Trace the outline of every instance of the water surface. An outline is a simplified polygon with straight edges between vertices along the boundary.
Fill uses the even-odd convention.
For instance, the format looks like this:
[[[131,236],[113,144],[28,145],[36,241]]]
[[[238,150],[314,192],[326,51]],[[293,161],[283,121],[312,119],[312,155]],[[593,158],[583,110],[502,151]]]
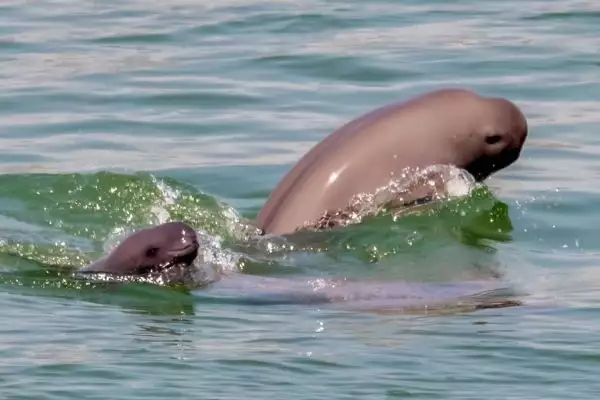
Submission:
[[[83,2],[22,0],[0,3],[0,250],[2,329],[0,392],[6,399],[126,399],[283,397],[293,399],[335,398],[520,399],[595,399],[598,392],[600,296],[598,187],[600,143],[597,137],[600,84],[600,9],[596,2],[569,0],[517,2],[454,1],[279,1],[233,0],[214,2],[170,1]],[[505,96],[519,105],[529,120],[530,137],[519,161],[488,181],[489,192],[440,209],[435,214],[392,223],[384,218],[327,238],[320,251],[256,253],[245,265],[249,273],[268,275],[341,273],[420,280],[457,280],[490,270],[501,271],[509,283],[525,291],[524,306],[445,315],[347,312],[307,306],[258,306],[210,301],[183,291],[145,285],[103,286],[70,279],[69,270],[101,255],[125,231],[166,220],[185,219],[215,238],[214,260],[236,268],[240,219],[254,217],[270,192],[301,155],[338,126],[378,106],[448,85],[473,89],[485,95]]]

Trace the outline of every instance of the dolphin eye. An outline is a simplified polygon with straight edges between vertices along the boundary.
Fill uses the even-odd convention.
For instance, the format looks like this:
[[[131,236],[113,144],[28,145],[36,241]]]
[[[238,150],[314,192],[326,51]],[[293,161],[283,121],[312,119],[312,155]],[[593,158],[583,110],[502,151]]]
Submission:
[[[497,134],[489,136],[487,136],[486,139],[485,138],[487,144],[492,145],[501,141],[502,137],[501,135]]]
[[[157,254],[159,250],[157,247],[151,247],[146,250],[146,257],[151,258],[155,257]]]

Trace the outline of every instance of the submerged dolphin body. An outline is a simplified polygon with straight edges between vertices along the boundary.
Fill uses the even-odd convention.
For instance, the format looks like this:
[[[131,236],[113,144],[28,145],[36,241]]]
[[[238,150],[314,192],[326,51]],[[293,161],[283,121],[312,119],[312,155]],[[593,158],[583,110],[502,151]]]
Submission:
[[[279,278],[258,276],[239,273],[225,275],[195,292],[196,297],[215,300],[242,302],[246,304],[338,304],[350,309],[437,308],[446,304],[463,305],[475,308],[484,308],[510,306],[518,303],[506,299],[505,288],[499,280],[441,283],[351,281],[343,279],[325,278]],[[198,267],[194,262],[199,249],[199,242],[193,229],[186,224],[179,222],[170,222],[135,232],[114,248],[108,255],[80,270],[84,274],[98,273],[121,277],[162,277],[162,283],[194,283],[189,280],[196,276]]]
[[[521,305],[519,301],[509,298],[517,293],[497,279],[439,283],[407,282],[348,281],[343,279],[322,278],[287,279],[248,275],[236,273],[229,275],[214,283],[209,287],[195,293],[200,298],[256,305],[277,305],[286,304],[309,305],[331,305],[335,307],[352,310],[410,310],[425,309],[432,310],[457,307],[476,309],[507,307]]]

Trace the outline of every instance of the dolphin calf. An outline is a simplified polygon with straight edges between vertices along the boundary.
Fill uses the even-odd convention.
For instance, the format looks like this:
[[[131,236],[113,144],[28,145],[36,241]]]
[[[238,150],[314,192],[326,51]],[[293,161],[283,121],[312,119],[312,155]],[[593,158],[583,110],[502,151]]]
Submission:
[[[240,273],[230,273],[206,284],[195,295],[202,297],[260,305],[275,304],[343,304],[352,309],[429,308],[442,306],[449,303],[468,305],[473,309],[514,306],[520,303],[505,298],[505,288],[499,280],[483,280],[460,282],[430,283],[355,281],[343,279],[310,277],[280,278],[257,276]],[[198,267],[194,264],[199,248],[196,232],[187,224],[180,222],[169,222],[135,232],[122,241],[106,256],[79,270],[83,274],[101,273],[119,277],[161,278],[162,284],[181,283],[191,283]]]
[[[198,254],[199,248],[196,231],[183,222],[168,222],[153,227],[142,229],[130,235],[121,242],[107,255],[79,270],[79,274],[108,274],[112,276],[129,277],[142,277],[153,280],[161,280],[166,282],[185,281]]]

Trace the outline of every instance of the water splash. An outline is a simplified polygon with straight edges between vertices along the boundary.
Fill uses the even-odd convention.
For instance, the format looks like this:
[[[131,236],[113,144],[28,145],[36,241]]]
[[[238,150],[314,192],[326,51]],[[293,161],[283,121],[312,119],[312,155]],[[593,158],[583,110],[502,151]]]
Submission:
[[[96,281],[139,282],[170,286],[173,276],[192,287],[201,286],[237,272],[262,276],[284,275],[369,277],[374,276],[417,280],[471,278],[480,268],[470,259],[472,244],[486,234],[488,216],[486,209],[495,202],[484,189],[482,198],[469,196],[457,203],[443,201],[472,194],[476,184],[467,172],[451,166],[434,166],[416,171],[408,170],[372,195],[359,195],[354,198],[360,212],[341,229],[301,232],[286,236],[262,235],[255,225],[231,205],[174,179],[147,174],[124,175],[108,173],[88,175],[47,175],[30,179],[17,179],[22,186],[19,197],[0,188],[0,214],[8,215],[16,221],[27,221],[37,227],[29,211],[42,208],[47,210],[43,221],[61,221],[60,227],[50,223],[50,230],[42,223],[39,230],[49,241],[38,239],[29,228],[21,233],[18,223],[13,224],[12,240],[2,239],[0,250],[7,257],[32,263],[34,268],[50,271],[45,285],[65,287],[61,280],[72,275],[54,276],[52,271],[59,262],[62,271],[72,271],[113,250],[124,237],[145,226],[176,220],[187,222],[197,231],[200,248],[199,255],[190,271],[169,271],[171,275],[146,278],[95,276],[89,277]],[[461,234],[471,229],[469,246],[456,246],[456,230]],[[39,191],[40,186],[45,189],[44,196],[30,196],[31,191]],[[17,265],[10,271],[19,277],[21,266]],[[97,211],[90,216],[90,206]],[[403,213],[408,218],[396,218]],[[24,205],[20,209],[12,203]],[[489,265],[488,260],[478,263]]]
[[[385,210],[392,210],[395,218],[411,211],[417,206],[447,199],[468,196],[476,186],[476,182],[473,176],[464,170],[451,165],[435,165],[425,168],[405,168],[399,177],[391,179],[387,184],[379,188],[373,193],[361,193],[353,196],[344,209],[325,212],[318,220],[305,223],[300,229],[306,229],[317,230],[359,223],[366,217],[374,216]]]
[[[174,205],[182,193],[178,190],[173,188],[168,185],[164,181],[157,178],[153,175],[151,175],[151,179],[155,186],[158,190],[162,198],[158,200],[156,204],[151,207],[151,212],[157,219],[159,224],[164,223],[168,221],[169,215],[168,211],[164,206],[170,206]]]

